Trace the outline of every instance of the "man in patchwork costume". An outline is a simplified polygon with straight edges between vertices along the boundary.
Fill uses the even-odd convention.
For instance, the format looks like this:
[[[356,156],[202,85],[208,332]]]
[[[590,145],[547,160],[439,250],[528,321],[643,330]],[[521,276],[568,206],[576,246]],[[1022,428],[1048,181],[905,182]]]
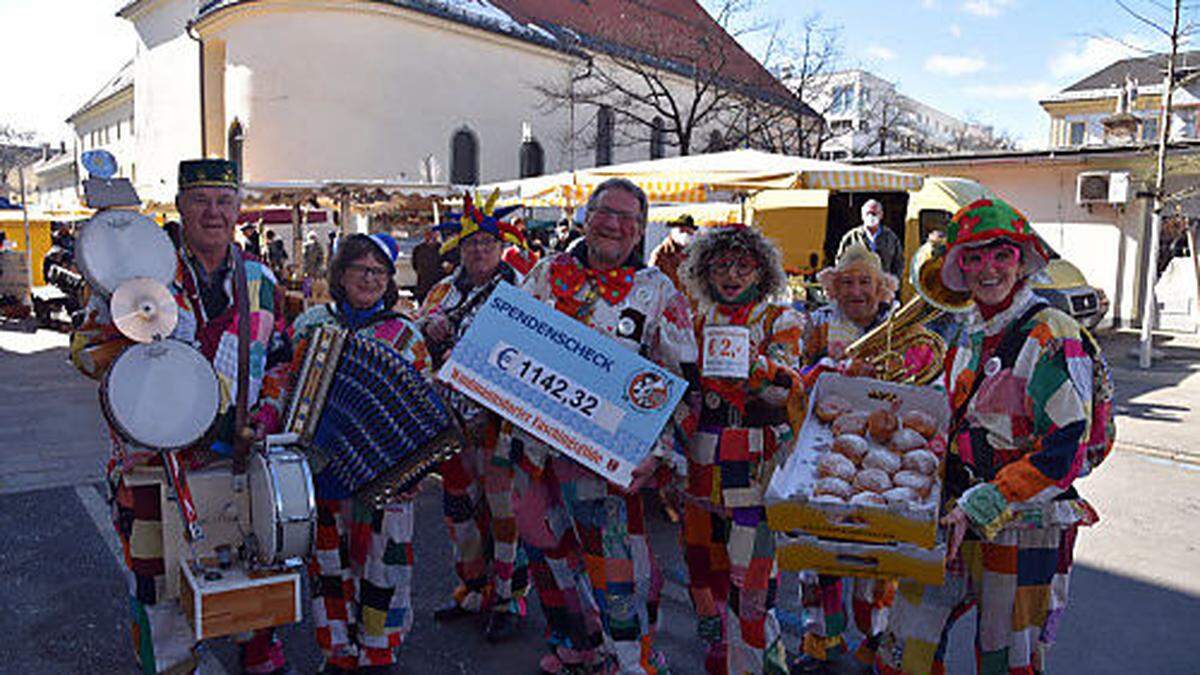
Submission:
[[[701,402],[699,425],[689,449],[682,538],[692,600],[699,619],[698,634],[707,647],[706,669],[713,674],[788,673],[784,644],[775,611],[778,577],[773,534],[767,525],[762,491],[802,421],[806,399],[799,374],[803,317],[790,307],[773,301],[787,286],[778,249],[757,230],[739,225],[704,230],[692,243],[678,276],[696,307],[696,337],[700,344]]]
[[[803,340],[805,378],[812,383],[821,370],[841,367],[848,346],[887,319],[891,315],[898,280],[883,270],[879,256],[861,244],[850,244],[840,255],[835,266],[821,271],[818,278],[830,303],[811,313]],[[805,611],[805,633],[801,643],[802,653],[793,665],[793,672],[818,672],[829,667],[832,659],[847,650],[845,634],[851,618],[847,613],[844,600],[844,581],[850,581],[852,600],[851,608],[855,625],[866,638],[859,646],[856,655],[861,661],[871,663],[875,641],[886,625],[889,607],[894,593],[894,583],[863,578],[848,578],[805,572],[801,574],[802,605]]]
[[[239,323],[249,322],[248,405],[256,405],[267,369],[290,358],[290,350],[282,320],[282,299],[271,269],[232,243],[240,202],[236,164],[223,160],[181,161],[176,204],[182,223],[175,278],[169,288],[178,308],[178,322],[170,337],[195,346],[212,362],[220,383],[221,398],[214,439],[204,446],[176,451],[182,467],[193,469],[216,464],[231,454],[239,429],[235,429]],[[160,484],[127,485],[126,477],[137,466],[162,463],[157,453],[127,442],[110,430],[112,454],[108,467],[115,525],[125,551],[132,608],[134,645],[142,672],[187,672],[195,663],[190,627],[172,619],[178,608],[165,597],[162,520],[178,514],[161,512]],[[72,335],[72,361],[86,375],[100,380],[121,351],[132,343],[116,330],[104,299],[94,294],[83,325]],[[269,629],[238,637],[244,673],[286,673],[281,645]],[[248,316],[237,315],[235,274],[244,267],[248,292]]]
[[[1047,264],[1047,256],[1026,218],[1002,200],[984,200],[973,202],[954,216],[947,230],[948,248],[940,279],[948,289],[970,292],[975,305],[965,327],[966,338],[946,355],[946,384],[952,413],[943,523],[948,527],[947,578],[938,588],[902,581],[888,629],[877,652],[877,668],[884,674],[942,672],[947,637],[955,620],[973,607],[978,611],[976,644],[979,672],[992,675],[1031,675],[1046,671],[1046,656],[1066,606],[1073,548],[1078,528],[1097,522],[1097,515],[1072,486],[1111,446],[1110,387],[1099,364],[1094,347],[1072,318],[1039,299],[1029,286],[1029,279]]]
[[[463,424],[467,446],[439,467],[443,482],[443,513],[455,551],[455,573],[459,582],[449,603],[435,612],[435,618],[445,621],[490,610],[485,636],[494,643],[512,636],[525,612],[525,596],[529,585],[527,559],[519,540],[514,509],[514,468],[508,453],[497,452],[502,418],[447,387],[443,391]],[[469,194],[464,197],[464,210],[459,219],[442,228],[447,237],[441,253],[457,249],[462,263],[455,274],[438,282],[427,295],[418,314],[418,324],[441,360],[463,334],[493,289],[500,283],[519,284],[519,274],[500,258],[506,245],[522,246],[525,238],[517,227],[500,219],[518,207],[495,210],[495,193],[484,206],[476,205]]]
[[[657,449],[635,470],[633,487],[625,491],[521,432],[515,432],[509,445],[520,470],[518,524],[529,550],[531,571],[548,624],[550,653],[541,661],[543,673],[661,673],[666,665],[653,647],[661,576],[648,543],[642,498],[637,489],[652,477],[660,463],[677,457],[675,435],[669,424]],[[586,207],[585,236],[567,251],[543,259],[524,281],[523,288],[538,299],[694,383],[697,352],[688,302],[664,274],[641,263],[637,250],[645,230],[648,205],[644,192],[629,180],[611,179],[597,186]]]

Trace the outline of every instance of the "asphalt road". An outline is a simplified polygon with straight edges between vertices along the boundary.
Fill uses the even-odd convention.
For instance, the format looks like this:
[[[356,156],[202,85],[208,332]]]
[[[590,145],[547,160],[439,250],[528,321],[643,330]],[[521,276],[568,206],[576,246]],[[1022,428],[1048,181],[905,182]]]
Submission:
[[[134,673],[127,649],[127,602],[98,481],[106,450],[93,385],[67,366],[62,336],[0,334],[0,538],[0,644],[0,673]],[[1080,535],[1070,608],[1061,626],[1060,643],[1050,655],[1050,672],[1071,674],[1200,673],[1192,641],[1200,615],[1200,468],[1121,450],[1079,487],[1101,513],[1103,522]],[[401,653],[400,673],[534,673],[541,650],[541,616],[534,602],[519,638],[501,646],[486,645],[479,623],[436,624],[430,617],[450,589],[450,546],[441,522],[437,494],[428,491],[418,499],[414,596],[416,625]],[[1200,391],[1191,375],[1200,350],[1182,355],[1193,360],[1172,369],[1187,373],[1144,378],[1124,369],[1118,374],[1136,394],[1121,402],[1127,415],[1139,415],[1147,405],[1156,409],[1131,420],[1155,431],[1154,444],[1185,447],[1200,431],[1189,406]],[[702,658],[684,591],[675,528],[659,517],[651,521],[654,546],[669,574],[659,644],[677,673],[700,673]],[[315,673],[319,658],[306,623],[283,630],[288,657],[301,673]],[[950,673],[973,673],[972,622],[968,615],[952,635]],[[213,672],[236,672],[233,646],[219,640],[211,646]],[[796,626],[795,578],[785,576],[781,597],[786,627]],[[1169,421],[1153,419],[1166,404],[1180,409]],[[851,664],[842,664],[841,673],[863,672]],[[792,648],[798,635],[788,632]]]

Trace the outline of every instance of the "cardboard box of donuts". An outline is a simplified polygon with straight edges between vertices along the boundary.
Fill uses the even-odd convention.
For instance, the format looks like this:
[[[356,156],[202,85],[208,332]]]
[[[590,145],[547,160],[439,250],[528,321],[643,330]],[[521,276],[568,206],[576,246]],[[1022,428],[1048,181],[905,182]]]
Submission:
[[[809,411],[792,452],[774,474],[765,492],[769,524],[778,533],[781,567],[865,576],[899,576],[940,582],[943,567],[937,524],[942,485],[949,412],[944,393],[936,389],[826,373],[819,378],[810,396]]]

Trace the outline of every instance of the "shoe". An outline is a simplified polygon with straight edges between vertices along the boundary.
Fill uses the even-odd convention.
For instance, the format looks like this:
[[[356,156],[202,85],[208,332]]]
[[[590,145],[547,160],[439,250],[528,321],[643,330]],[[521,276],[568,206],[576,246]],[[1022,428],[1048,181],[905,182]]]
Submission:
[[[790,675],[805,675],[833,673],[833,669],[832,664],[828,661],[815,658],[807,654],[801,654],[788,660],[789,671]]]
[[[463,608],[456,602],[451,600],[448,604],[434,611],[433,616],[436,621],[450,621],[474,616],[477,614]]]
[[[485,631],[485,639],[490,643],[498,643],[507,640],[516,634],[519,628],[519,616],[509,612],[491,612],[487,627]]]

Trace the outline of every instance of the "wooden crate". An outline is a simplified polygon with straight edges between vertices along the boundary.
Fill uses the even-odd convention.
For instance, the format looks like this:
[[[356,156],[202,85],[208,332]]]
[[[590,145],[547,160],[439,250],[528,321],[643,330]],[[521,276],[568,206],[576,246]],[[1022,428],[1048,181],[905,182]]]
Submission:
[[[190,566],[185,564],[180,566],[180,603],[197,640],[202,640],[259,629],[296,623],[302,620],[301,585],[299,573],[295,571],[248,572],[238,565],[219,571],[222,577],[211,581],[195,574]]]
[[[810,411],[800,431],[795,448],[772,476],[764,495],[769,525],[772,530],[789,534],[804,533],[847,540],[878,543],[901,542],[928,548],[935,544],[937,533],[937,514],[942,480],[940,476],[926,504],[908,509],[829,503],[810,500],[816,481],[816,467],[820,452],[818,447],[833,442],[828,428],[819,422],[812,410],[817,401],[830,394],[845,398],[859,410],[872,410],[880,406],[879,401],[900,401],[904,410],[916,408],[929,413],[937,420],[942,436],[946,434],[949,422],[949,410],[944,393],[929,388],[829,373],[820,376],[809,399]]]
[[[796,535],[776,534],[776,555],[781,569],[788,571],[812,570],[823,574],[858,577],[911,579],[927,585],[942,585],[945,574],[945,542],[939,543],[931,549],[903,543],[879,544],[827,539],[806,534]]]

